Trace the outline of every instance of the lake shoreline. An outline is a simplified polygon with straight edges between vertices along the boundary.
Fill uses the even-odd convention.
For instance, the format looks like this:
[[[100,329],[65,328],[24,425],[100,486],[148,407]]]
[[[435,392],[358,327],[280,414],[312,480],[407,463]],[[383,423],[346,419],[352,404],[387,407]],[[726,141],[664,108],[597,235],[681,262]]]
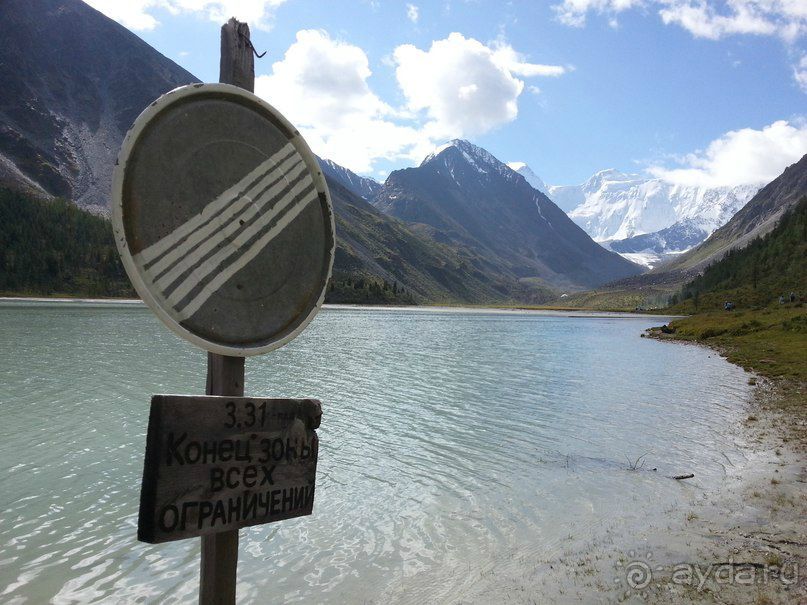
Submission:
[[[748,460],[742,467],[732,469],[716,491],[693,502],[683,519],[679,518],[671,534],[656,532],[657,548],[665,548],[673,554],[665,568],[646,589],[646,602],[664,604],[687,602],[696,603],[712,599],[728,603],[784,603],[802,602],[807,596],[807,583],[804,576],[807,551],[803,519],[807,518],[807,501],[804,496],[805,471],[803,442],[793,441],[787,426],[794,420],[780,405],[784,398],[783,385],[777,381],[758,376],[746,419],[736,430],[746,443]],[[695,579],[697,585],[676,583],[673,574],[678,562],[693,566],[705,575],[711,570],[711,577]]]
[[[88,304],[133,305],[135,304],[144,305],[143,301],[139,299],[117,298],[92,298],[78,297],[56,296],[51,297],[43,296],[0,296],[0,302],[45,303],[81,303]]]
[[[599,538],[573,540],[551,557],[523,562],[520,573],[500,578],[492,569],[490,582],[480,582],[469,594],[457,595],[462,602],[486,602],[494,598],[501,601],[570,603],[589,602],[646,603],[672,605],[683,603],[786,604],[807,600],[807,535],[803,520],[807,518],[807,503],[804,486],[807,480],[804,458],[807,446],[802,427],[791,430],[794,420],[787,405],[789,383],[749,372],[749,384],[755,385],[745,411],[745,420],[734,428],[737,441],[743,444],[745,460],[740,463],[725,457],[725,477],[719,483],[701,488],[686,480],[680,481],[682,492],[690,495],[686,506],[672,507],[663,518],[649,518],[645,527],[610,526]],[[674,340],[675,344],[705,348],[725,358],[725,353],[707,345],[665,337],[656,340]],[[698,468],[686,469],[698,478]],[[797,424],[807,426],[807,419],[798,419]],[[624,472],[633,472],[626,464]]]
[[[711,577],[697,577],[697,586],[675,582],[669,568],[642,590],[628,589],[623,596],[640,591],[645,603],[696,603],[712,598],[718,602],[745,603],[790,603],[807,599],[807,532],[803,523],[807,516],[807,501],[804,488],[807,478],[804,456],[807,451],[807,414],[799,402],[807,389],[804,381],[761,375],[752,367],[732,359],[725,344],[686,340],[652,328],[646,332],[648,337],[681,345],[699,346],[713,351],[750,373],[749,384],[755,385],[745,421],[736,431],[745,437],[750,459],[742,471],[728,476],[728,480],[703,502],[695,502],[686,516],[686,523],[679,524],[672,535],[656,535],[659,546],[678,541],[679,559],[696,565],[701,571],[714,570]],[[729,575],[726,580],[718,571]]]
[[[633,318],[646,318],[649,314],[629,311],[555,307],[501,306],[436,304],[432,305],[385,305],[342,303],[324,303],[321,308],[333,310],[367,310],[440,312],[475,313],[526,314],[536,314],[580,318]],[[29,303],[42,304],[53,303],[68,304],[146,306],[141,299],[109,298],[89,298],[56,296],[52,297],[0,296],[0,304],[17,303],[25,304]],[[655,313],[651,315],[674,319],[685,316],[679,315]]]

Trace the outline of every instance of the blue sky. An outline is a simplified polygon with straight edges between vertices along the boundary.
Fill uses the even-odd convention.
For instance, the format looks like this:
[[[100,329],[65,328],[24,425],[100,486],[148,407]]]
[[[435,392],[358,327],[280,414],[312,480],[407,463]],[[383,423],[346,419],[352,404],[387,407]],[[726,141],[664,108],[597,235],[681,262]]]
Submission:
[[[430,148],[451,137],[469,138],[504,161],[525,161],[549,184],[574,184],[605,168],[647,173],[688,184],[726,185],[769,180],[807,151],[807,0],[731,0],[725,3],[696,0],[581,0],[489,2],[482,0],[444,0],[433,2],[275,0],[90,0],[90,4],[111,16],[204,81],[218,81],[219,26],[228,14],[250,21],[254,46],[268,55],[256,62],[256,92],[281,109],[302,131],[316,153],[382,180],[391,169],[417,164]]]

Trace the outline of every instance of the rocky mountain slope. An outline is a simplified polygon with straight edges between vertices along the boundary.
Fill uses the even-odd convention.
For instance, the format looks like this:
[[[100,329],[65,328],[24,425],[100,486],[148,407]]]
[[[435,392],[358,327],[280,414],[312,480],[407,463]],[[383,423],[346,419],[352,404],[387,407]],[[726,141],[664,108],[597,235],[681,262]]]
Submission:
[[[559,288],[575,289],[584,288],[637,273],[639,268],[616,254],[606,251],[589,237],[543,194],[534,189],[525,179],[486,151],[466,141],[454,140],[429,155],[418,167],[395,171],[387,179],[382,190],[372,202],[375,207],[390,215],[408,222],[437,241],[465,247],[493,264],[499,274],[514,277],[525,283],[547,284]]]
[[[448,303],[469,302],[473,303],[522,302],[540,303],[552,298],[553,294],[547,290],[522,283],[512,276],[499,274],[496,266],[474,251],[464,246],[437,242],[426,233],[419,232],[403,221],[385,215],[365,201],[361,196],[326,175],[335,210],[337,237],[337,247],[333,272],[333,279],[337,286],[360,279],[380,280],[405,286],[417,302]]]
[[[123,136],[139,113],[159,95],[178,86],[197,81],[195,77],[162,55],[129,31],[79,0],[1,0],[0,5],[0,149],[0,182],[19,190],[45,197],[60,196],[102,213],[107,210],[112,168]]]
[[[371,178],[363,177],[340,165],[328,159],[318,158],[324,174],[332,181],[337,182],[354,192],[359,194],[362,198],[369,201],[377,195],[382,188],[381,184]]]

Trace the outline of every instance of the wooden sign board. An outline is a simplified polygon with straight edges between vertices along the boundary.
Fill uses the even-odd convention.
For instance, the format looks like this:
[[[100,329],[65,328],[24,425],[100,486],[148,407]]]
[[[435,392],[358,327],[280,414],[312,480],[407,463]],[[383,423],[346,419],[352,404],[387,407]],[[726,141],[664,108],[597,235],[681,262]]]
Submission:
[[[321,420],[321,402],[309,399],[270,399],[242,397],[155,395],[151,402],[138,525],[138,540],[150,543],[159,543],[209,534],[311,514],[313,505],[318,443],[316,432]]]

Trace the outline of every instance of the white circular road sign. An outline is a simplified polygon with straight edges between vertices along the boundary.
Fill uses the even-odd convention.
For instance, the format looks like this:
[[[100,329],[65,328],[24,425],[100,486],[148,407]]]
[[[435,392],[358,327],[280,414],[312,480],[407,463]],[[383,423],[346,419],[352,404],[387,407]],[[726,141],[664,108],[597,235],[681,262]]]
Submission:
[[[171,330],[208,351],[225,355],[250,356],[278,348],[299,334],[317,313],[322,303],[333,262],[335,243],[333,212],[328,190],[318,162],[299,133],[277,110],[250,92],[226,84],[196,84],[179,88],[160,97],[139,116],[123,142],[113,177],[112,217],[116,243],[128,274],[139,295]]]

